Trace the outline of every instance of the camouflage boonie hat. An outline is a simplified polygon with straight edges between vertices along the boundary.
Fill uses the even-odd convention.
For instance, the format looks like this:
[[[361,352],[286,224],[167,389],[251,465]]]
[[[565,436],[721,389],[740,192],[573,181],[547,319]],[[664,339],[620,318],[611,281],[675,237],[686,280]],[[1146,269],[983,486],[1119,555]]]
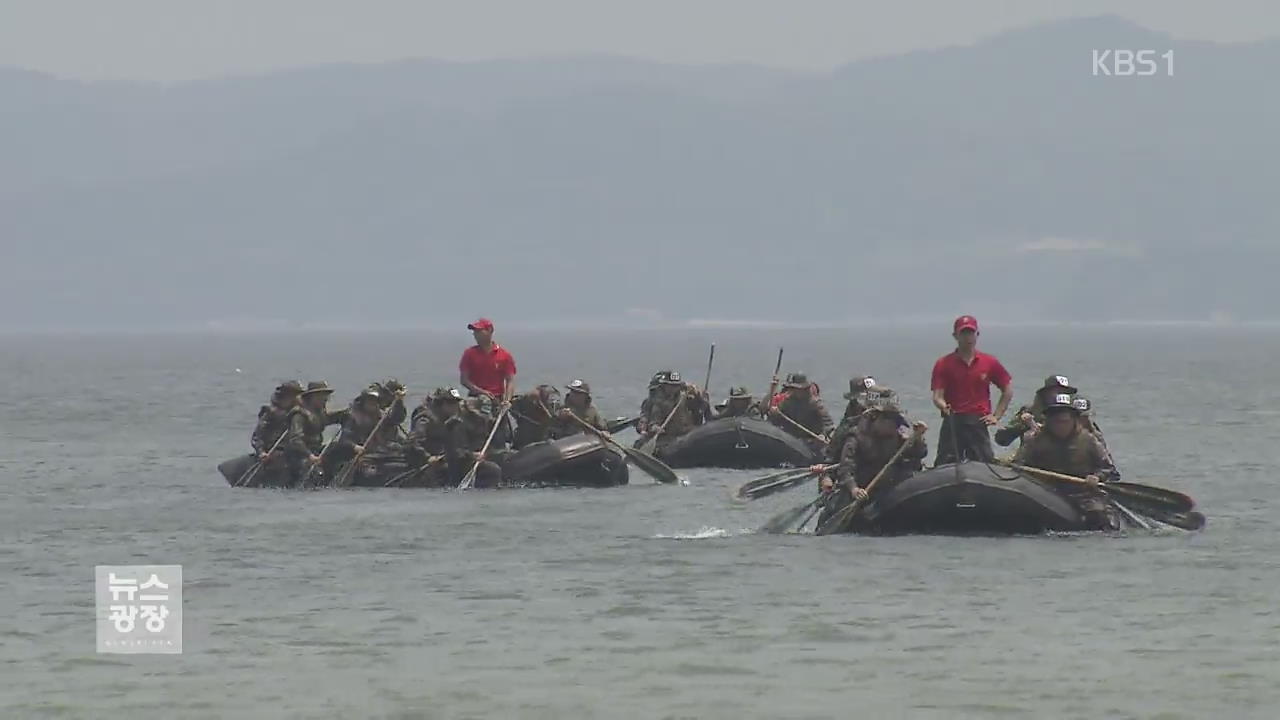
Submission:
[[[848,400],[852,400],[868,393],[880,392],[886,390],[883,386],[879,386],[874,378],[870,376],[862,376],[851,379],[849,385],[849,392],[844,394],[844,398]]]
[[[462,394],[454,387],[442,388],[436,388],[433,392],[431,398],[432,402],[461,402],[463,398]]]
[[[304,396],[323,393],[324,394],[332,394],[334,391],[326,381],[312,381],[307,384],[306,389],[300,394]]]
[[[883,413],[903,415],[903,411],[896,392],[891,389],[877,386],[877,390],[865,392],[864,404],[867,409]]]
[[[729,394],[729,400],[738,399],[751,399],[752,396],[748,388],[744,386],[731,387]]]
[[[300,394],[305,391],[299,381],[293,380],[289,380],[278,385],[274,392],[279,395],[283,396]]]
[[[805,373],[789,373],[786,377],[783,387],[784,389],[797,388],[801,389],[810,388],[811,384]]]
[[[395,378],[384,381],[381,385],[381,387],[390,394],[394,394],[399,391],[406,390],[406,386]]]
[[[566,386],[570,393],[575,392],[590,395],[591,391],[589,384],[581,379],[575,379]]]

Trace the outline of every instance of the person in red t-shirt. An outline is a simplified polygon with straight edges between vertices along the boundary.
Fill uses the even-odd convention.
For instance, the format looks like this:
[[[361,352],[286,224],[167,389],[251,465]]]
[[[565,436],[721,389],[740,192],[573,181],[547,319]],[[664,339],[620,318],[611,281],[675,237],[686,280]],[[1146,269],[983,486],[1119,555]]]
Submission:
[[[488,318],[481,318],[468,325],[477,344],[464,350],[459,366],[461,383],[472,396],[486,396],[505,405],[510,403],[515,391],[516,364],[512,355],[492,340],[494,325]]]
[[[997,424],[1007,411],[1012,398],[1010,374],[994,356],[976,350],[979,332],[977,320],[971,316],[965,315],[956,319],[953,325],[953,336],[957,344],[957,350],[938,359],[933,368],[931,386],[934,404],[943,415],[935,466],[967,459],[989,462],[995,459],[988,428]],[[990,385],[995,385],[1001,392],[996,411],[991,410]]]

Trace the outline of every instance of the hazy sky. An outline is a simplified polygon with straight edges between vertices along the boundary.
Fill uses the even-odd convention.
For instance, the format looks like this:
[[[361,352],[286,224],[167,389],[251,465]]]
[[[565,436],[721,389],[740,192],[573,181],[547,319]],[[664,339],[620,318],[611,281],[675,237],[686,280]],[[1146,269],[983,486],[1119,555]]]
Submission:
[[[730,0],[227,0],[0,0],[0,64],[42,70],[65,76],[169,81],[329,62],[369,62],[418,57],[466,60],[502,57],[605,53],[679,62],[744,62],[794,68],[826,68],[865,56],[966,42],[1001,30],[1057,18],[1112,13],[1184,38],[1233,41],[1280,35],[1280,2],[1267,0]]]

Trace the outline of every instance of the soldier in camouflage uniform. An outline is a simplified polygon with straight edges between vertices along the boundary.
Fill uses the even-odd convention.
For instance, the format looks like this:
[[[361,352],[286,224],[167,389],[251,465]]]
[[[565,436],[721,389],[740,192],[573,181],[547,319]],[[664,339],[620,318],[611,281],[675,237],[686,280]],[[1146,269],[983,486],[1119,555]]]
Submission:
[[[715,414],[711,404],[709,394],[704,390],[700,390],[694,383],[685,383],[684,390],[686,399],[685,403],[689,409],[691,418],[694,426],[702,425],[714,418]]]
[[[1041,388],[1037,390],[1031,404],[1020,408],[1005,426],[996,431],[994,435],[995,442],[1003,447],[1009,446],[1029,431],[1036,430],[1045,420],[1044,411],[1046,400],[1059,393],[1076,394],[1078,388],[1072,387],[1067,376],[1055,375],[1046,378]]]
[[[727,402],[714,419],[740,417],[761,418],[762,414],[759,406],[753,402],[754,399],[747,387],[741,386],[731,388]]]
[[[513,399],[511,412],[515,415],[517,423],[512,449],[520,449],[534,443],[549,439],[554,414],[558,408],[559,391],[552,385],[540,385],[534,390],[523,394]]]
[[[1093,419],[1091,402],[1086,398],[1077,396],[1073,400],[1073,407],[1079,412],[1079,423],[1082,429],[1095,437],[1107,453],[1114,467],[1114,458],[1110,453],[1108,444],[1102,431]],[[1121,474],[1117,467],[1112,482],[1121,480]]]
[[[501,482],[501,468],[494,462],[480,458],[479,452],[488,436],[490,422],[483,416],[482,424],[464,417],[470,411],[465,408],[462,394],[455,388],[438,388],[424,405],[415,410],[410,438],[411,465],[418,466],[427,465],[426,469],[412,484],[434,487],[456,487],[477,460],[475,487],[494,487]]]
[[[1042,429],[1027,433],[1015,457],[1014,463],[1040,469],[1084,478],[1090,483],[1086,486],[1070,485],[1062,490],[1075,504],[1091,529],[1106,530],[1118,529],[1119,525],[1099,485],[1116,479],[1116,472],[1109,454],[1096,437],[1082,429],[1070,394],[1060,393],[1052,396],[1044,403],[1046,420]]]
[[[818,441],[795,426],[797,424],[806,429],[815,436],[827,437],[833,429],[833,423],[821,400],[812,391],[812,386],[804,373],[792,373],[787,378],[783,386],[785,397],[778,406],[770,410],[769,415],[771,422],[793,435],[805,441],[817,452],[823,452],[828,443]]]
[[[851,379],[848,392],[842,396],[848,401],[842,418],[833,431],[824,458],[831,463],[839,462],[842,448],[846,439],[858,426],[869,406],[868,403],[877,398],[892,394],[892,391],[878,385],[873,377],[864,376]]]
[[[907,446],[881,483],[895,484],[920,471],[928,450],[924,436],[928,426],[923,422],[908,423],[905,414],[897,404],[891,391],[881,388],[880,399],[871,400],[872,405],[866,412],[858,426],[846,438],[842,444],[834,481],[828,476],[821,477],[820,488],[822,492],[831,494],[824,509],[828,515],[854,500],[865,497],[870,483],[902,447]]]
[[[586,432],[579,420],[597,429],[606,438],[611,437],[607,430],[607,424],[592,403],[589,384],[578,378],[567,385],[568,393],[565,397],[565,407],[558,412],[551,429],[551,436],[557,439],[572,436]]]
[[[296,405],[303,388],[295,379],[280,384],[272,394],[269,404],[261,407],[255,428],[251,435],[251,445],[262,466],[253,479],[252,485],[284,485],[290,482],[289,467],[282,441],[289,429],[289,414]]]
[[[403,399],[406,392],[405,386],[397,380],[392,379],[379,383],[373,383],[368,387],[378,393],[380,410],[385,413],[389,413],[379,432],[379,438],[378,447],[383,448],[392,448],[398,446],[404,433],[402,426],[408,414]]]
[[[312,472],[312,468],[322,463],[321,453],[324,445],[323,432],[327,426],[346,422],[349,410],[329,411],[326,404],[333,391],[324,381],[311,381],[300,396],[300,402],[290,413],[289,434],[285,442],[286,453],[292,478],[296,484]]]
[[[636,425],[637,431],[641,436],[636,443],[638,447],[661,430],[657,438],[656,449],[660,450],[673,440],[692,429],[702,421],[696,419],[687,397],[688,387],[676,371],[663,371],[655,375],[656,387],[651,384],[651,393],[641,406],[641,418]]]
[[[462,394],[453,388],[437,388],[434,392],[426,396],[418,407],[412,412],[410,430],[406,450],[406,455],[411,466],[418,467],[431,461],[442,462],[449,442],[448,429],[445,423],[448,418],[458,413],[457,409],[445,409],[444,404],[462,403]]]
[[[1081,428],[1088,432],[1098,439],[1104,448],[1108,448],[1105,438],[1100,428],[1093,419],[1091,402],[1086,398],[1077,396],[1073,400],[1073,406],[1077,411]]]
[[[334,455],[334,466],[338,467],[360,454],[361,460],[355,471],[358,477],[371,478],[380,472],[380,465],[386,460],[386,456],[378,454],[379,444],[385,436],[380,430],[375,437],[373,433],[383,415],[382,400],[378,391],[371,387],[364,390],[355,400],[331,451]]]

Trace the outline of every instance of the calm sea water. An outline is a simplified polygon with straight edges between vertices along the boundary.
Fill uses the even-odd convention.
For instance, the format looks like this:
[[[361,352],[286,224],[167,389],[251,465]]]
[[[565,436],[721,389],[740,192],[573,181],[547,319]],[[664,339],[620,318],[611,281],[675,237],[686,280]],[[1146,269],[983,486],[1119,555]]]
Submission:
[[[1021,403],[1047,374],[1067,374],[1092,399],[1125,475],[1190,492],[1210,519],[1204,533],[993,539],[762,536],[752,532],[772,515],[809,499],[809,488],[744,506],[729,502],[729,491],[758,472],[686,471],[686,487],[656,486],[637,471],[623,489],[465,492],[231,490],[213,469],[219,461],[246,450],[256,408],[283,377],[329,380],[344,403],[368,381],[395,375],[409,385],[415,401],[436,385],[451,383],[468,333],[254,336],[0,337],[1,394],[0,513],[0,717],[741,718],[745,717],[1064,718],[1274,718],[1280,711],[1280,537],[1272,520],[1280,449],[1280,387],[1274,374],[1280,331],[1167,328],[989,328],[982,343],[1012,370]],[[809,371],[838,415],[848,377],[868,372],[899,391],[912,411],[937,426],[927,402],[928,369],[949,344],[944,328],[887,330],[503,334],[499,339],[517,354],[522,384],[586,378],[608,416],[634,413],[651,372],[671,366],[701,383],[709,341],[718,342],[713,388],[742,383],[763,390],[779,344],[787,347],[786,369]],[[92,568],[98,564],[183,564],[185,570],[185,653],[179,656],[95,655]]]

